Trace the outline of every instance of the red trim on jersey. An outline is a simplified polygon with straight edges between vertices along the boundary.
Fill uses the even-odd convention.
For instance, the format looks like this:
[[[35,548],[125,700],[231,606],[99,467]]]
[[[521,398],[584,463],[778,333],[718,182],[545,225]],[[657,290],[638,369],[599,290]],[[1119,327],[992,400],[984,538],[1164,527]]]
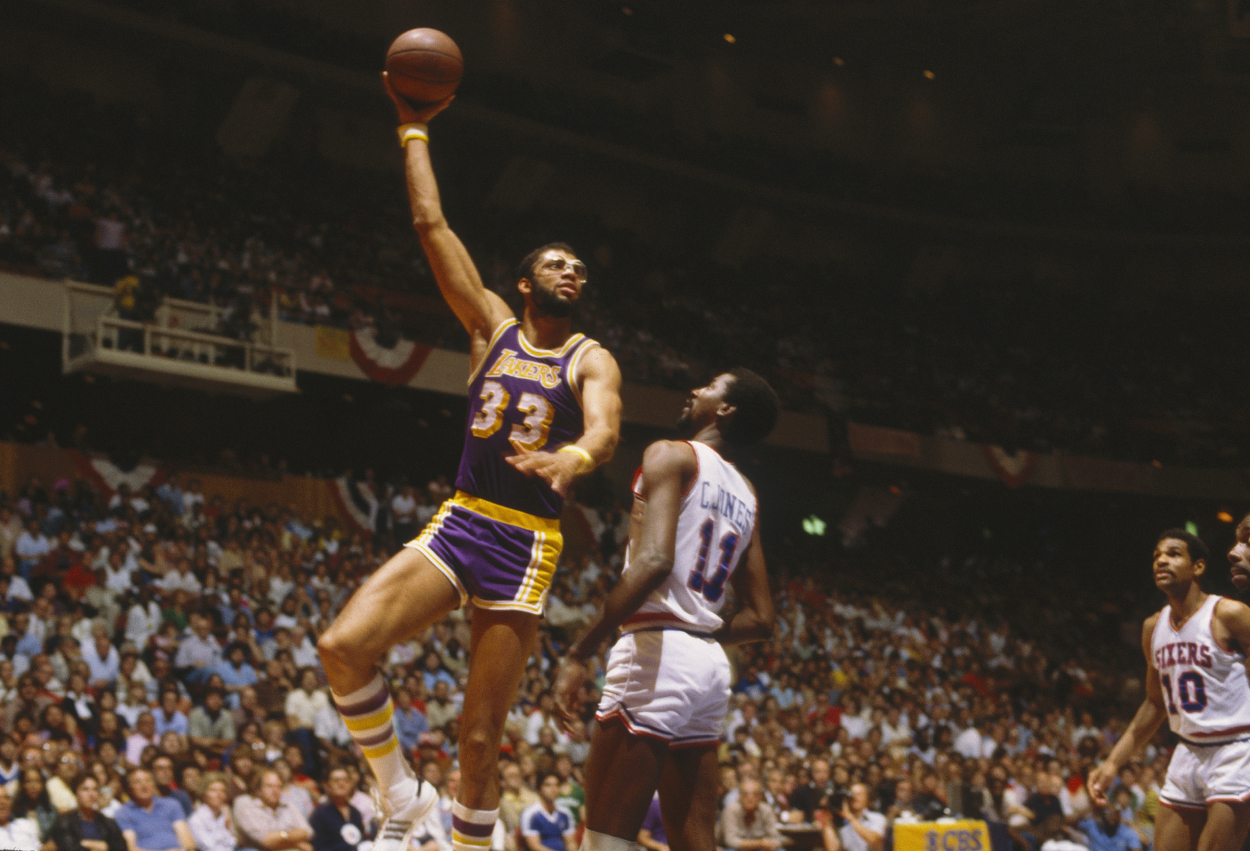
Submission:
[[[1231,735],[1250,731],[1250,724],[1224,730],[1208,732],[1189,733],[1187,738],[1201,738]]]
[[[688,496],[699,479],[699,460],[697,451],[693,448],[691,441],[685,440],[679,441],[690,446],[696,462],[696,471],[690,483],[682,493],[679,499],[683,500]],[[645,498],[641,492],[640,485],[642,478],[642,467],[639,466],[633,476],[630,487],[632,495],[636,498],[645,502]]]
[[[680,496],[680,500],[684,500],[689,495],[695,485],[699,481],[700,465],[698,453],[695,449],[691,441],[681,441],[687,444],[694,455],[696,463],[696,471],[690,483]]]
[[[666,743],[670,742],[670,739],[649,731],[635,728],[621,708],[618,708],[607,714],[603,715],[596,713],[596,719],[601,722],[618,721],[623,724],[630,733],[635,736],[649,738]]]
[[[1214,628],[1212,626],[1211,631],[1213,642],[1224,652],[1235,655],[1235,651],[1231,648],[1223,646],[1216,637]],[[1211,617],[1213,623],[1214,622],[1217,609],[1221,600],[1226,599],[1221,595],[1216,597],[1216,602],[1212,609],[1212,613]]]
[[[1228,796],[1230,797],[1214,797],[1207,799],[1207,803],[1216,802],[1243,802],[1250,801],[1250,792],[1249,792],[1241,796],[1237,797]]]
[[[1181,623],[1179,627],[1172,624],[1172,610],[1169,611],[1169,615],[1167,619],[1167,623],[1169,627],[1175,634],[1179,635],[1181,630],[1187,625],[1192,618],[1198,614],[1202,607],[1206,605],[1205,599],[1200,609],[1194,612]],[[1218,605],[1218,600],[1222,598],[1213,594],[1208,596],[1216,596],[1216,604],[1212,606],[1212,620],[1214,617],[1215,605]]]
[[[1171,808],[1176,810],[1197,811],[1205,811],[1207,808],[1205,804],[1201,805],[1185,804],[1177,803],[1165,800],[1160,797],[1160,803]]]

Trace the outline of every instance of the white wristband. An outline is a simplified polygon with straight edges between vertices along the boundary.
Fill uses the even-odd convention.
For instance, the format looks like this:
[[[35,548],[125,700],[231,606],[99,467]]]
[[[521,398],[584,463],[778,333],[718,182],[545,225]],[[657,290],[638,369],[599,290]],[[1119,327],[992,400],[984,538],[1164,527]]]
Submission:
[[[416,139],[428,143],[428,129],[426,124],[418,122],[415,122],[402,125],[397,129],[400,147],[405,148],[408,142]]]

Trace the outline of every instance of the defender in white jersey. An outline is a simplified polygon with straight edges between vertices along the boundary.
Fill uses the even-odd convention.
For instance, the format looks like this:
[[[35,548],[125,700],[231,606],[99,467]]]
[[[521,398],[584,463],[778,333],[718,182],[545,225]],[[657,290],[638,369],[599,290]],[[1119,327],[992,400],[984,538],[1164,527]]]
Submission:
[[[1200,539],[1180,529],[1164,531],[1156,544],[1153,561],[1154,582],[1168,597],[1168,605],[1145,621],[1141,640],[1148,665],[1146,697],[1131,723],[1104,762],[1090,773],[1087,784],[1095,804],[1106,805],[1105,795],[1122,765],[1151,739],[1165,718],[1180,740],[1171,758],[1155,824],[1156,851],[1233,851],[1240,848],[1250,829],[1250,682],[1247,678],[1246,651],[1250,646],[1250,606],[1204,592],[1198,584],[1206,569],[1207,548]]]
[[[585,774],[586,820],[582,851],[630,851],[657,787],[672,851],[715,851],[717,748],[730,694],[730,667],[722,645],[765,639],[771,634],[775,618],[760,540],[755,489],[726,456],[732,449],[763,439],[775,423],[779,403],[766,381],[746,370],[734,370],[693,392],[678,423],[689,441],[659,441],[649,446],[635,480],[631,533],[622,578],[605,602],[603,615],[569,650],[558,671],[554,688],[559,714],[569,721],[586,674],[584,663],[619,626],[622,633],[611,652]],[[731,586],[739,609],[725,620],[720,613]]]

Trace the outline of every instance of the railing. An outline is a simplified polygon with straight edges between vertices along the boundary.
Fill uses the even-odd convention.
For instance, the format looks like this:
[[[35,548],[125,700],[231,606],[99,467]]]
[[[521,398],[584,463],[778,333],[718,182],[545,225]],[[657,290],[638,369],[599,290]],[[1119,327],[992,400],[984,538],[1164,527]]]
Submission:
[[[87,341],[87,349],[96,351],[104,349],[193,362],[203,365],[237,369],[247,372],[285,377],[294,374],[294,352],[265,344],[232,340],[222,336],[171,328],[128,320],[113,316],[102,315],[97,318],[94,340]]]

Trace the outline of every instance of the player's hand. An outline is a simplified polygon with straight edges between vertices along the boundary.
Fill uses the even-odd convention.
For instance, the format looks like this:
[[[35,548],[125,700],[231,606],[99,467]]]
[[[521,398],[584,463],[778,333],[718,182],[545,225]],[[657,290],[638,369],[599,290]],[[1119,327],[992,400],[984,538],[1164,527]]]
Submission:
[[[572,733],[571,726],[580,716],[575,707],[579,701],[581,691],[585,678],[585,669],[583,664],[563,657],[558,665],[552,690],[555,703],[555,713],[565,733]]]
[[[400,125],[417,122],[426,124],[453,101],[455,96],[450,96],[444,100],[433,104],[415,104],[397,93],[391,85],[387,72],[383,71],[381,75],[384,88],[396,107],[398,120]]]
[[[569,488],[579,471],[583,463],[582,457],[573,452],[560,452],[530,452],[507,456],[506,461],[519,471],[528,476],[537,476],[547,483],[553,491],[562,497],[566,497]]]
[[[1109,762],[1102,762],[1088,774],[1086,785],[1091,801],[1098,806],[1103,806],[1107,804],[1106,792],[1115,781],[1117,773]]]

